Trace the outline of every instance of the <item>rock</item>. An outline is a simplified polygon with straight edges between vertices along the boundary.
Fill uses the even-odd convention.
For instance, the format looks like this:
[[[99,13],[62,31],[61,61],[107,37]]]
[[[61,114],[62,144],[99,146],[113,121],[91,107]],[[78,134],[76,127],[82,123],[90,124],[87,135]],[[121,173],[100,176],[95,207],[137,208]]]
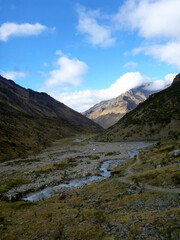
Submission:
[[[59,198],[59,200],[63,200],[66,199],[66,194],[64,193],[60,193]]]
[[[13,202],[18,201],[22,199],[22,192],[18,192],[8,191],[8,192],[4,194],[3,199],[4,200],[9,202]]]
[[[114,228],[115,232],[119,232],[120,230],[120,228],[121,227],[117,226]]]
[[[136,219],[132,221],[131,224],[133,224],[139,221],[140,220]]]
[[[101,210],[105,210],[105,207],[101,206],[98,208]]]
[[[124,194],[125,193],[120,193],[119,192],[118,197],[122,197]]]
[[[180,156],[180,150],[178,149],[179,150],[174,150],[172,155],[173,157],[177,157]]]
[[[133,190],[129,190],[131,189],[127,190],[126,189],[126,194],[129,195],[133,194],[137,191]]]
[[[146,236],[147,234],[148,236],[153,234],[155,232],[152,230],[146,230],[145,232]]]
[[[112,222],[109,222],[108,225],[109,228],[111,228],[115,226],[116,225]]]
[[[157,168],[161,168],[163,166],[160,164],[155,167]]]

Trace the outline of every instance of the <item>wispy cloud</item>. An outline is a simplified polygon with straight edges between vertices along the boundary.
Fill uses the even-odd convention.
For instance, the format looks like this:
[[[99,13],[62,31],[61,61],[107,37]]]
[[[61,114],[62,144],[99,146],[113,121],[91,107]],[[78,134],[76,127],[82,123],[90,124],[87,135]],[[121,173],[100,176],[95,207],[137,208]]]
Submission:
[[[79,16],[79,21],[77,26],[77,30],[82,34],[85,34],[87,41],[91,44],[95,46],[97,46],[106,47],[114,44],[115,40],[116,39],[112,37],[112,32],[110,26],[98,22],[98,19],[104,18],[101,16],[99,11],[96,11],[88,10],[84,7],[80,5],[78,5],[77,10],[77,12]]]
[[[74,86],[78,86],[80,84],[83,79],[83,77],[86,73],[88,68],[87,64],[81,61],[76,58],[68,58],[67,56],[63,55],[59,57],[55,64],[57,67],[57,68],[49,72],[50,77],[45,81],[45,88],[54,88],[55,86],[59,86],[65,83],[66,84],[70,84]]]
[[[150,91],[159,91],[168,87],[172,82],[176,75],[177,74],[169,74],[165,76],[165,80],[157,80],[151,83],[153,84],[150,85],[143,88]]]
[[[7,41],[10,37],[15,36],[19,37],[20,36],[25,36],[38,35],[45,31],[47,31],[49,28],[45,26],[40,24],[40,23],[31,24],[27,23],[20,24],[9,22],[5,23],[3,23],[0,27],[0,41]]]
[[[126,68],[133,68],[138,66],[138,63],[131,61],[126,63],[125,63],[123,67]]]
[[[1,75],[6,78],[12,80],[14,80],[18,78],[23,78],[27,76],[27,72],[20,71],[18,70],[10,71],[6,71],[0,70],[0,75]]]

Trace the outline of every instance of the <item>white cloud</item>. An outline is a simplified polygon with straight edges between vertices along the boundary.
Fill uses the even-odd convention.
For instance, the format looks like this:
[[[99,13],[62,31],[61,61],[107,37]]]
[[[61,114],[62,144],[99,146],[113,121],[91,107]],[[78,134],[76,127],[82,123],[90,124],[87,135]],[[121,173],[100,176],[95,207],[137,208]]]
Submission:
[[[82,91],[70,92],[60,93],[57,91],[53,91],[49,92],[50,95],[74,109],[80,112],[82,112],[88,109],[99,102],[105,100],[110,99],[116,97],[132,88],[139,86],[148,81],[148,78],[142,75],[138,72],[130,72],[125,74],[118,79],[117,78],[116,82],[106,89],[94,90],[89,90],[89,89]]]
[[[0,41],[4,41],[4,42],[8,40],[10,36],[24,36],[37,35],[48,29],[47,27],[38,23],[34,24],[25,23],[23,24],[18,24],[10,22],[9,22],[2,24],[0,27]]]
[[[163,45],[152,45],[144,47],[140,47],[133,50],[133,53],[136,54],[142,52],[146,55],[152,56],[161,62],[165,62],[169,65],[175,66],[178,69],[180,69],[180,41],[178,42],[169,42]]]
[[[89,11],[85,8],[79,5],[77,9],[78,14],[79,16],[79,20],[77,28],[77,30],[81,33],[86,35],[88,42],[94,45],[105,47],[109,46],[114,44],[115,40],[116,39],[111,36],[112,35],[111,28],[108,26],[103,24],[99,24],[97,20],[97,18],[102,18],[100,15],[99,11],[93,11],[89,10]]]
[[[127,0],[123,6],[119,9],[119,13],[113,18],[118,23],[120,27],[130,28],[134,30],[138,30],[140,36],[144,37],[148,39],[151,38],[164,37],[170,39],[180,39],[180,16],[179,12],[180,6],[180,0]]]
[[[177,74],[169,74],[165,76],[165,80],[157,80],[151,83],[153,84],[150,85],[143,88],[150,91],[158,91],[162,90],[166,88],[170,85]]]
[[[58,68],[50,72],[50,77],[46,80],[45,85],[46,87],[50,87],[52,88],[55,86],[61,85],[65,83],[66,83],[70,84],[74,86],[78,86],[81,82],[83,80],[83,76],[86,74],[88,67],[85,63],[81,61],[76,58],[71,59],[64,55],[60,57],[59,57],[56,63],[57,67]]]
[[[136,48],[133,52],[136,54],[142,52],[146,55],[152,56],[161,62],[164,62],[177,68],[180,69],[180,16],[179,12],[180,6],[180,0],[127,0],[124,5],[120,8],[118,13],[114,17],[114,21],[118,29],[122,30],[123,28],[125,29],[137,31],[140,36],[146,39],[145,43],[147,47],[142,47]]]
[[[0,70],[0,75],[1,75],[6,78],[12,80],[14,80],[18,78],[23,78],[27,76],[27,73],[25,72],[15,70],[17,71],[4,71]]]
[[[135,62],[132,61],[125,63],[123,67],[126,68],[132,68],[137,67],[138,64]]]

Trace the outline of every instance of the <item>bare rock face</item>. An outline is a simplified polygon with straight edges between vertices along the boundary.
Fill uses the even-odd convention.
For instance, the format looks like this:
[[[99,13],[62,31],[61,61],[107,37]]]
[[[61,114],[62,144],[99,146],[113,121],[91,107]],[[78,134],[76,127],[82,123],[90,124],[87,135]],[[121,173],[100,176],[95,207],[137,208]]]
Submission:
[[[155,91],[149,91],[145,89],[146,84],[142,86],[138,87],[139,88],[132,89],[122,94],[116,98],[110,100],[99,102],[101,103],[97,104],[88,110],[83,113],[83,115],[91,119],[95,122],[102,126],[105,129],[113,125],[119,121],[126,113],[132,110],[137,107],[138,104],[146,100],[151,94],[155,93]]]

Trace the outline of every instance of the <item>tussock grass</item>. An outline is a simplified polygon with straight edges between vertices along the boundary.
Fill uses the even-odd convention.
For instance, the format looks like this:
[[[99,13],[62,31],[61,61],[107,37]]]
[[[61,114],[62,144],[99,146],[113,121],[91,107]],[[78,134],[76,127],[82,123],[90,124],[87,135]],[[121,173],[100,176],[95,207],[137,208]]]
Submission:
[[[109,224],[113,223],[116,226],[126,226],[126,239],[134,239],[140,233],[138,229],[140,228],[142,233],[145,229],[144,225],[148,223],[151,228],[159,228],[157,233],[160,239],[162,236],[168,239],[168,232],[171,228],[171,236],[177,235],[177,222],[171,217],[175,215],[176,219],[180,213],[178,207],[179,196],[175,194],[160,193],[152,191],[148,191],[141,194],[134,193],[129,195],[125,192],[130,186],[119,182],[116,178],[96,184],[93,184],[72,192],[66,193],[66,200],[59,200],[57,196],[43,202],[35,203],[16,202],[14,203],[1,202],[0,220],[4,227],[0,229],[1,239],[15,239],[14,236],[18,239],[26,240],[43,238],[52,240],[57,239],[88,239],[86,240],[96,239],[118,239],[118,232],[115,232],[111,226],[109,229]],[[173,201],[173,207],[157,207],[157,204],[165,206]],[[119,197],[119,193],[123,193],[122,197]],[[8,219],[12,220],[9,223]]]
[[[120,152],[112,151],[114,152],[109,152],[105,154],[105,156],[109,156],[118,155],[120,154]]]
[[[46,173],[56,170],[64,170],[71,167],[77,166],[76,160],[72,158],[62,161],[51,164],[38,168],[34,169],[35,170],[35,174],[39,174]]]
[[[0,183],[0,194],[7,192],[11,189],[14,188],[18,187],[24,184],[29,184],[27,183],[31,182],[22,176],[18,176],[13,178],[12,177],[8,179],[5,181],[1,180]]]

